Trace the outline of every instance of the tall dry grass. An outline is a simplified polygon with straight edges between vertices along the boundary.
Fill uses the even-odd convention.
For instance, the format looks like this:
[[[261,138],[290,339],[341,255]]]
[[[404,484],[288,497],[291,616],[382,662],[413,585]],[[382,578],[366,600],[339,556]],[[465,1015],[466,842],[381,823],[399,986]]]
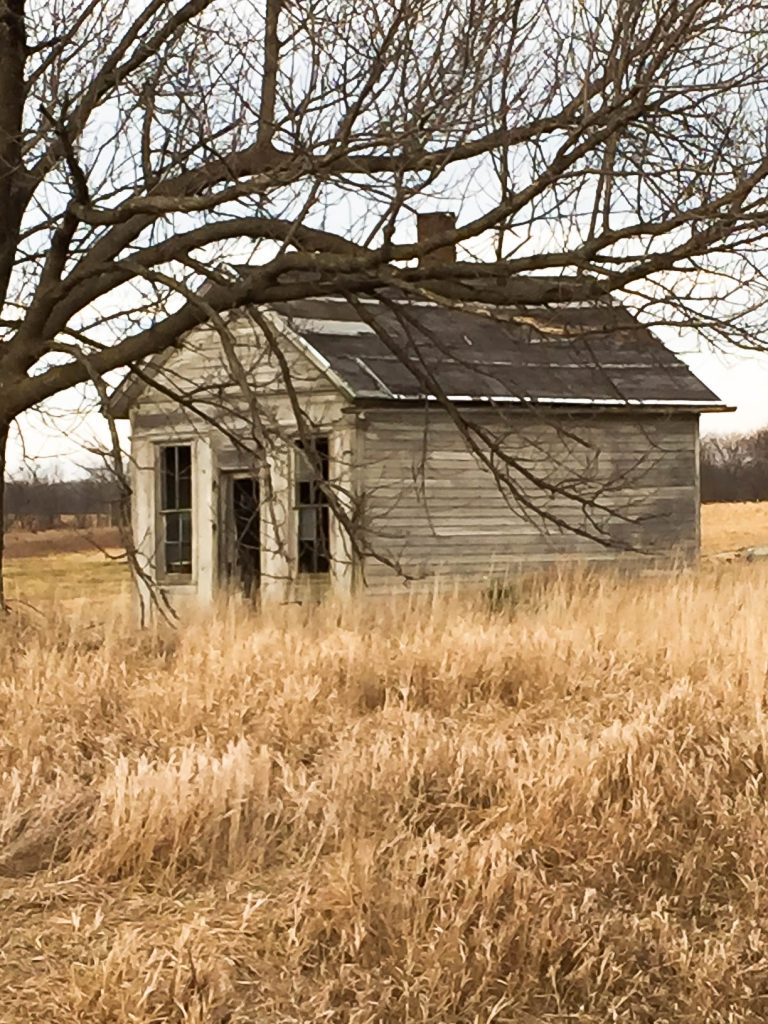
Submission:
[[[520,588],[495,606],[476,598],[278,609],[258,618],[229,607],[172,635],[134,632],[122,621],[7,622],[0,627],[0,897],[0,1020],[19,1022],[350,1022],[747,1022],[768,1018],[768,793],[765,769],[768,570],[752,565],[659,579],[621,580],[607,575],[551,579]]]

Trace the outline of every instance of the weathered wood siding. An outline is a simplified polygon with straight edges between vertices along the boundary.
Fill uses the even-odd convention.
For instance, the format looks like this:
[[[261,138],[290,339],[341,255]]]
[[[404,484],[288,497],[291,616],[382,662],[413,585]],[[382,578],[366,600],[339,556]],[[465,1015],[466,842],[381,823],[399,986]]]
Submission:
[[[294,501],[296,413],[285,382],[286,368],[298,402],[313,428],[329,435],[332,479],[338,486],[338,499],[356,524],[355,535],[367,553],[363,560],[354,555],[346,531],[332,518],[332,573],[321,585],[348,591],[361,582],[375,592],[403,589],[403,574],[418,584],[439,575],[485,578],[525,566],[565,559],[696,555],[699,540],[698,417],[692,414],[613,413],[540,415],[487,407],[462,409],[477,447],[475,451],[447,412],[433,404],[354,407],[342,388],[294,342],[282,346],[284,365],[250,323],[236,317],[229,321],[238,359],[256,402],[252,407],[236,380],[218,334],[208,327],[192,332],[161,368],[157,387],[148,387],[132,407],[135,532],[143,564],[151,573],[159,546],[157,452],[163,444],[190,443],[193,448],[194,496],[193,573],[189,581],[167,581],[174,602],[210,602],[218,587],[223,474],[240,471],[259,475],[271,504],[262,507],[262,594],[280,599],[303,598],[319,581],[296,574],[297,535]],[[190,412],[162,388],[188,394],[204,414]],[[244,439],[253,456],[234,440]]]
[[[264,426],[294,419],[286,379],[309,416],[324,415],[326,402],[337,406],[343,397],[334,383],[301,349],[301,339],[296,339],[297,345],[282,342],[279,357],[255,325],[241,316],[232,316],[228,325],[235,367],[218,333],[209,326],[202,326],[186,335],[182,345],[169,353],[156,377],[156,387],[148,385],[133,407],[134,429],[163,427],[170,417],[176,423],[198,427],[205,420],[183,406],[168,391],[187,396],[204,415],[213,418],[216,423],[250,430],[252,425],[251,409],[236,378],[240,372],[252,389],[264,414]]]
[[[363,576],[373,591],[398,587],[396,571],[374,556],[379,555],[416,580],[439,574],[466,576],[502,575],[521,564],[537,564],[567,558],[603,559],[676,553],[688,559],[697,553],[699,541],[699,504],[697,463],[698,417],[694,415],[600,414],[545,418],[527,413],[502,414],[493,409],[464,411],[469,421],[492,436],[492,446],[478,442],[480,453],[472,450],[446,411],[432,406],[415,411],[400,407],[368,409],[361,433],[360,484],[364,496],[362,520],[366,544],[376,553],[365,558]],[[509,486],[501,485],[483,461],[497,443],[516,465],[493,455],[495,467],[509,475]],[[567,530],[566,525],[582,530],[582,535]]]
[[[253,405],[247,400],[240,385],[233,381],[232,369],[217,332],[206,326],[190,333],[179,348],[170,353],[156,379],[157,386],[147,386],[131,410],[134,532],[141,564],[153,578],[159,563],[158,484],[158,448],[168,444],[192,444],[193,464],[193,571],[189,580],[160,580],[176,607],[209,602],[218,590],[222,475],[236,471],[260,476],[263,493],[271,497],[262,507],[262,592],[277,599],[290,599],[317,585],[295,577],[297,539],[293,505],[294,443],[297,433],[295,408],[285,384],[286,367],[310,429],[321,429],[331,436],[331,457],[342,483],[351,460],[352,416],[343,412],[347,398],[301,350],[292,344],[282,345],[285,367],[252,324],[234,317],[230,322],[238,362],[253,392]],[[331,537],[334,555],[332,583],[341,589],[350,589],[353,570],[347,537],[335,522]],[[167,391],[189,395],[199,412],[188,409]]]

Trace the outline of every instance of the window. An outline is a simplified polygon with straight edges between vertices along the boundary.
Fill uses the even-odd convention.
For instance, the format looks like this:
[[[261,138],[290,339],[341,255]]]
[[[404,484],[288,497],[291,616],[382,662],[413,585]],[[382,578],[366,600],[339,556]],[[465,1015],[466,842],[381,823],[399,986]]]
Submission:
[[[296,502],[298,525],[298,572],[305,574],[329,573],[330,568],[329,496],[323,486],[329,481],[329,438],[320,436],[313,439],[306,445],[299,441],[296,459]]]
[[[162,544],[164,571],[169,574],[191,575],[192,569],[192,450],[190,444],[161,447],[160,452]]]

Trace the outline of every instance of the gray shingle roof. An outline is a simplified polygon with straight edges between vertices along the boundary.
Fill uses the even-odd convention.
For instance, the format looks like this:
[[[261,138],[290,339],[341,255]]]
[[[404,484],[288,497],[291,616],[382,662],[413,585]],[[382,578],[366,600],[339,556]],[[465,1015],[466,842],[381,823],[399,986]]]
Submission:
[[[346,301],[326,298],[277,303],[272,307],[299,334],[358,398],[411,400],[433,396],[438,389],[454,400],[487,400],[580,405],[640,405],[724,408],[723,403],[652,333],[623,308],[611,305],[565,306],[533,309],[508,321],[411,301],[388,305],[377,302],[364,302],[362,315]]]

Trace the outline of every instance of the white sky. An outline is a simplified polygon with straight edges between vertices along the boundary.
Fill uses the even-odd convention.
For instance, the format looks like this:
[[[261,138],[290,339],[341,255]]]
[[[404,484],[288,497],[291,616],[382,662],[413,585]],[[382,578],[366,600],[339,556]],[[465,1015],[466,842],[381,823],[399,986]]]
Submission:
[[[103,419],[98,413],[78,411],[81,397],[74,393],[70,396],[63,396],[44,413],[30,413],[20,424],[20,431],[13,437],[9,454],[9,471],[14,474],[21,469],[26,454],[28,464],[35,465],[40,472],[55,473],[63,477],[79,474],[84,466],[92,465],[99,460],[87,448],[107,442],[108,434]],[[748,432],[768,424],[768,354],[753,354],[737,353],[727,356],[721,353],[705,352],[693,354],[683,351],[682,356],[700,378],[727,403],[736,407],[735,413],[711,414],[702,417],[702,429],[706,433]]]
[[[768,425],[768,353],[749,355],[743,353],[727,355],[708,352],[695,355],[683,355],[686,360],[696,374],[727,403],[736,407],[735,413],[711,414],[702,416],[702,430],[706,433],[745,433]]]

